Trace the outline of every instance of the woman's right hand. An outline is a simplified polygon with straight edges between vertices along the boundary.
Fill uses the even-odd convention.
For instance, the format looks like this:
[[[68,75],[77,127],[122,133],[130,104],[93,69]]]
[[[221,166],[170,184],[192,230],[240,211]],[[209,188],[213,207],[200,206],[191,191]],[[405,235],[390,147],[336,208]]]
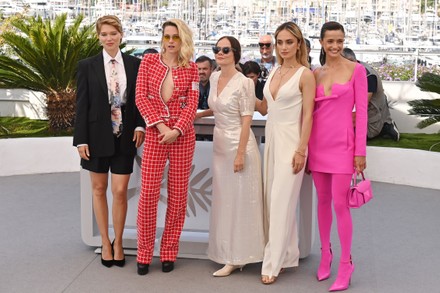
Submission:
[[[80,146],[76,149],[78,149],[79,156],[83,159],[85,160],[89,160],[90,158],[89,148],[88,145],[82,145],[84,146]]]
[[[268,106],[267,105],[267,101],[265,97],[262,98],[264,99],[260,101],[260,100],[256,98],[255,105],[255,110],[259,112],[262,116],[265,116],[267,114],[267,110]]]

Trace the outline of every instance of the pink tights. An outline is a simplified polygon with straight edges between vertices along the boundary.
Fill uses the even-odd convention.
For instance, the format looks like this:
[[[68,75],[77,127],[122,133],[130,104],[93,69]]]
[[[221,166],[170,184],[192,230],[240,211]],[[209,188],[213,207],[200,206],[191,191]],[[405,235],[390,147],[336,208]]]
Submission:
[[[330,248],[330,233],[332,222],[332,208],[331,204],[333,199],[334,208],[336,215],[338,232],[341,248],[341,262],[346,262],[350,261],[352,238],[352,220],[350,210],[347,205],[347,193],[350,187],[351,175],[347,174],[335,174],[316,172],[312,172],[313,179],[317,192],[318,202],[318,206],[317,210],[318,214],[318,223],[322,250],[326,250]]]

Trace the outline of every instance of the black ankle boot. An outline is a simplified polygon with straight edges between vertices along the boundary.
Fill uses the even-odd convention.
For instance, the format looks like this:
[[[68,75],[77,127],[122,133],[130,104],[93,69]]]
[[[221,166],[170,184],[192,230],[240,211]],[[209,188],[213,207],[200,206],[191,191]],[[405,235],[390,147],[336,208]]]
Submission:
[[[149,270],[149,264],[143,264],[138,262],[137,265],[137,271],[138,275],[144,275],[148,274]]]
[[[174,262],[170,261],[166,261],[162,262],[162,271],[165,272],[171,272],[174,268]]]

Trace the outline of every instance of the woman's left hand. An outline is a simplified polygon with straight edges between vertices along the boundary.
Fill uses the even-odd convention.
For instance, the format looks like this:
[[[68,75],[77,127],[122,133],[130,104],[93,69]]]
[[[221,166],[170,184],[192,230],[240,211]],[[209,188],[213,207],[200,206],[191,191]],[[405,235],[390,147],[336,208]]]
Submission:
[[[304,168],[306,160],[305,156],[303,156],[295,152],[294,157],[293,155],[292,163],[293,173],[296,174],[298,173]]]
[[[180,134],[180,132],[176,129],[168,130],[170,131],[166,131],[158,135],[160,145],[161,144],[170,144],[177,140],[177,139]]]
[[[366,167],[366,157],[364,156],[355,156],[354,159],[354,164],[357,174],[358,174],[364,171]]]
[[[136,148],[140,147],[144,141],[145,135],[146,134],[142,131],[135,131],[134,133],[133,140],[135,143]]]

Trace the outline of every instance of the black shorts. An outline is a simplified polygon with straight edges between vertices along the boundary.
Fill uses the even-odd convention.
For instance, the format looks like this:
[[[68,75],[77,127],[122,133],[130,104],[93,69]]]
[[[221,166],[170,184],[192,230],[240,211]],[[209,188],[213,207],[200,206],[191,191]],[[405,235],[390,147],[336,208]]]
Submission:
[[[82,168],[96,173],[108,173],[110,169],[112,174],[122,174],[120,175],[130,174],[133,172],[134,156],[132,155],[121,154],[119,145],[120,145],[119,138],[115,138],[115,155],[108,157],[91,157],[88,161],[81,158],[81,164]]]

